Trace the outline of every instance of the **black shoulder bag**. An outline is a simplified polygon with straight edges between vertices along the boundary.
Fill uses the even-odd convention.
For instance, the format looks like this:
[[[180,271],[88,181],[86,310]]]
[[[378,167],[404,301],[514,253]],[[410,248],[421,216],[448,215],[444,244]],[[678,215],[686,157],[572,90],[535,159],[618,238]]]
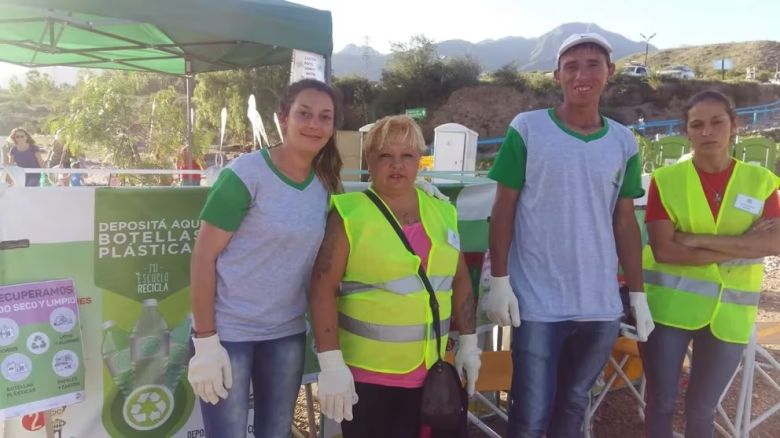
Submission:
[[[418,269],[419,276],[429,294],[429,302],[433,318],[433,326],[436,337],[438,359],[428,371],[424,383],[421,404],[421,422],[437,430],[454,431],[463,427],[468,397],[462,385],[457,371],[453,365],[441,359],[441,332],[439,308],[434,291],[422,265]],[[408,251],[416,255],[402,230],[392,214],[378,197],[369,190],[363,191],[383,214],[395,231]]]

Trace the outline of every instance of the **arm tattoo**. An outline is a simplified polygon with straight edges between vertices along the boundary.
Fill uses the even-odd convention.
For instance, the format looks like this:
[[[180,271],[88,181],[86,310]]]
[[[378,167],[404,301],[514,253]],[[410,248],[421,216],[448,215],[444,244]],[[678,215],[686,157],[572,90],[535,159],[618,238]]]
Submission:
[[[476,330],[476,314],[475,303],[473,294],[469,294],[460,304],[459,309],[461,316],[461,320],[462,326],[459,327],[461,334],[473,334]]]
[[[337,243],[341,232],[341,217],[337,214],[333,213],[328,219],[323,240],[315,262],[314,272],[317,278],[320,279],[326,276],[332,268],[332,262]]]

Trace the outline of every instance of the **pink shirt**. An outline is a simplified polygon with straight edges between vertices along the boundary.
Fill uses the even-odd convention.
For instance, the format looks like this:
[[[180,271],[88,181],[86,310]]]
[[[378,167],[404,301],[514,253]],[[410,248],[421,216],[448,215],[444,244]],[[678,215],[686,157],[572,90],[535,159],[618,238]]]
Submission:
[[[427,369],[424,362],[417,369],[405,374],[395,374],[376,372],[354,367],[350,367],[355,381],[359,382],[393,387],[414,388],[422,387],[427,373]],[[421,262],[423,267],[427,267],[428,257],[431,247],[431,242],[425,231],[422,223],[418,222],[410,225],[403,225],[404,234],[417,255],[421,256]]]

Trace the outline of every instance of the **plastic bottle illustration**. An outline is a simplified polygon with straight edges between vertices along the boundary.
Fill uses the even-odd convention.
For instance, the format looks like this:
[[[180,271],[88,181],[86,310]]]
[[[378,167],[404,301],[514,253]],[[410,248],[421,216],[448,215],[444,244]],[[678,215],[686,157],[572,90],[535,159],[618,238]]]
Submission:
[[[173,392],[179,383],[181,377],[186,370],[190,355],[191,316],[188,316],[185,320],[173,329],[170,334],[170,340],[168,360],[166,370],[165,385]]]
[[[169,351],[169,332],[168,327],[158,308],[156,299],[145,299],[143,303],[143,312],[133,328],[131,339],[131,352],[136,387],[149,384],[164,384]]]
[[[114,321],[109,320],[103,323],[103,338],[101,350],[104,361],[114,382],[125,397],[129,395],[133,388],[133,371],[130,347],[130,339],[128,333],[117,326]]]

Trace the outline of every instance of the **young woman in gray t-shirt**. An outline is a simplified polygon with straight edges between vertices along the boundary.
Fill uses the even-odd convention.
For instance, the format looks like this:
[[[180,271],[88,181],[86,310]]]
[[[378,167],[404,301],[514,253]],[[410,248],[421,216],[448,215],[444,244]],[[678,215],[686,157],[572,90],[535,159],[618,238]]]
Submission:
[[[254,396],[254,435],[266,437],[289,435],[304,364],[306,292],[312,265],[324,233],[329,194],[340,190],[339,175],[342,163],[335,144],[335,134],[338,106],[334,91],[325,83],[305,79],[290,86],[280,104],[279,116],[284,142],[278,147],[243,155],[222,171],[210,192],[201,214],[201,226],[192,255],[191,278],[195,354],[189,364],[188,379],[200,399],[206,434],[210,437],[246,436],[251,382]]]

